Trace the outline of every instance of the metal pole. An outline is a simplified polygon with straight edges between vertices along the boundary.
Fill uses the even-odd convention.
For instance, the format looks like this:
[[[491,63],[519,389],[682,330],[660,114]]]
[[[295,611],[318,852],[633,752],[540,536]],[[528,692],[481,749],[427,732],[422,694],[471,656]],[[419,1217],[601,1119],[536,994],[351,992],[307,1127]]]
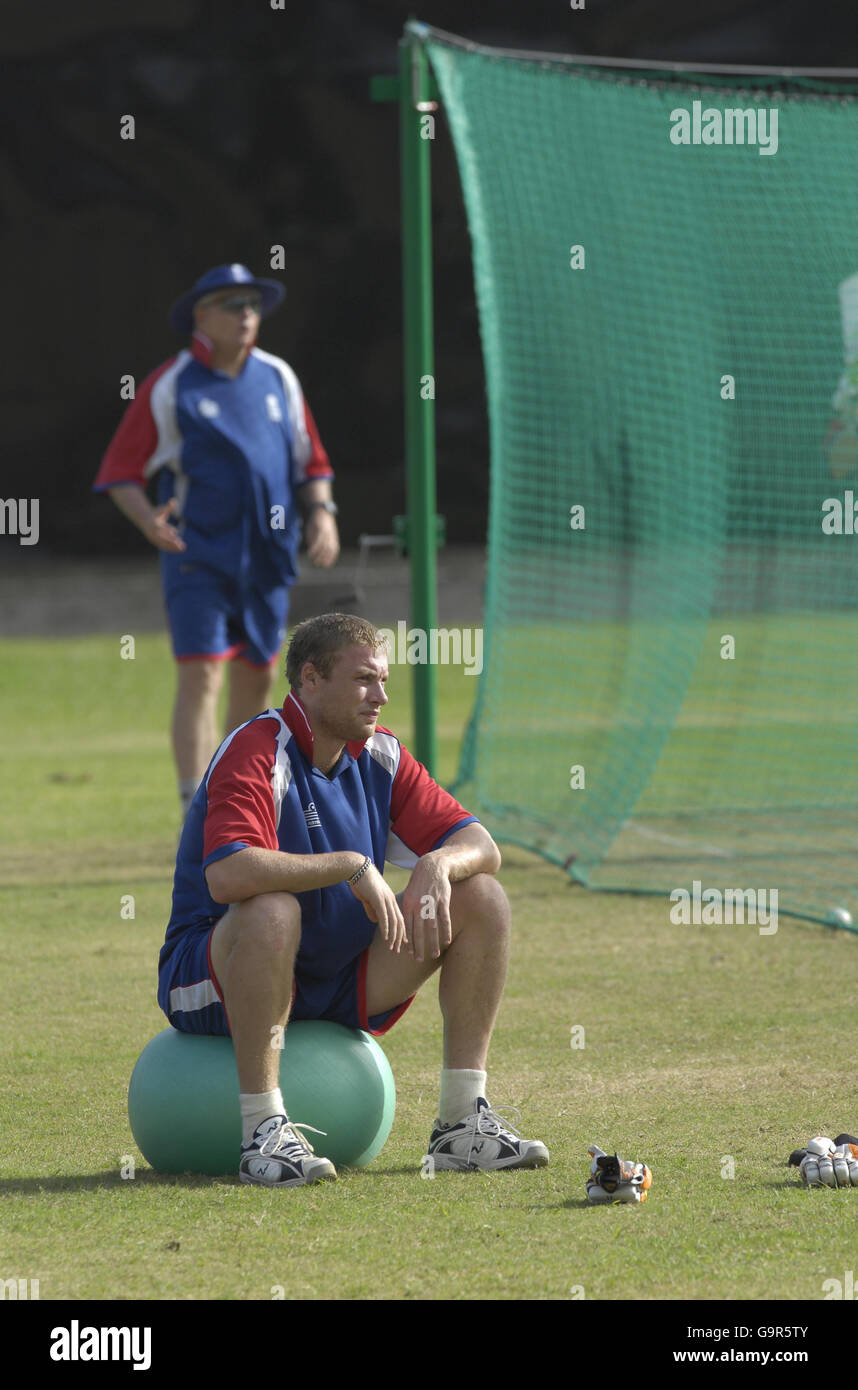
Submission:
[[[432,264],[430,139],[426,137],[435,103],[429,99],[429,74],[423,43],[411,32],[400,42],[400,127],[404,342],[404,400],[407,500],[407,534],[411,579],[411,622],[425,634],[427,661],[414,665],[415,754],[433,776],[437,775],[437,673],[428,658],[430,634],[437,627],[436,502],[433,316],[432,304],[433,270]]]
[[[431,38],[454,47],[496,58],[508,58],[545,64],[554,63],[656,72],[692,77],[696,74],[731,75],[752,77],[757,76],[773,76],[788,80],[795,77],[823,80],[858,79],[858,68],[746,65],[629,59],[527,49],[502,48],[478,43],[431,25],[410,21],[406,26],[406,33],[414,29],[422,39]]]

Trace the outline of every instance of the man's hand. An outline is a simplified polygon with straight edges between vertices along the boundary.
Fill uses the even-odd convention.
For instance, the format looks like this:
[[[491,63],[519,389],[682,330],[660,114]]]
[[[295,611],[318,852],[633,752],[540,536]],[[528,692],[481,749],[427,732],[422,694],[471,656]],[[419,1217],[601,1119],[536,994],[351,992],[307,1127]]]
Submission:
[[[151,516],[141,528],[146,538],[158,549],[177,554],[187,549],[186,544],[176,528],[168,522],[168,517],[176,510],[177,500],[174,496],[164,506],[154,509]]]
[[[108,489],[108,494],[116,506],[138,529],[150,543],[161,550],[180,554],[187,549],[186,544],[176,528],[167,519],[176,510],[177,500],[174,496],[162,507],[154,508],[148,499],[142,486],[135,484],[113,486]]]
[[[377,925],[389,949],[398,953],[406,939],[406,927],[395,894],[374,865],[370,865],[365,874],[353,885],[349,885],[354,895],[362,902],[368,918]]]
[[[340,550],[338,530],[334,516],[322,507],[315,507],[306,520],[304,528],[304,537],[309,558],[313,564],[322,567],[331,567],[337,560]]]
[[[450,913],[451,887],[448,865],[438,853],[430,853],[419,859],[401,899],[409,952],[420,963],[427,957],[435,960],[452,942],[452,933]]]

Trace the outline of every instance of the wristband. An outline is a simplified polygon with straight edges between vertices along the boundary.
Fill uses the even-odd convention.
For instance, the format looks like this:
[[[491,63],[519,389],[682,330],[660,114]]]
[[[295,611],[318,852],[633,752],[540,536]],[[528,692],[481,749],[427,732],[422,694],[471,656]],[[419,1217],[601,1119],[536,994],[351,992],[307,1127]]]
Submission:
[[[353,876],[348,879],[348,884],[351,886],[355,885],[365,874],[371,865],[373,861],[367,856],[359,869]]]

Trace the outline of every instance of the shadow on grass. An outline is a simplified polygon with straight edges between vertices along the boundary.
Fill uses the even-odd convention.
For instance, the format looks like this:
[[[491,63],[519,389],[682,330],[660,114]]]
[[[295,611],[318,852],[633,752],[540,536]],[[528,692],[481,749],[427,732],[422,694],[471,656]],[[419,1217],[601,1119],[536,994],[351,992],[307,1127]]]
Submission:
[[[110,1190],[140,1186],[167,1187],[189,1189],[214,1188],[243,1190],[250,1185],[240,1183],[237,1174],[208,1175],[195,1173],[163,1174],[147,1167],[138,1167],[133,1178],[124,1178],[114,1169],[88,1174],[63,1174],[22,1178],[0,1178],[0,1197],[7,1195],[48,1194]],[[341,1165],[337,1169],[341,1176],[360,1177],[367,1179],[405,1176],[411,1178],[420,1177],[420,1167],[412,1163],[397,1166],[358,1168]],[[440,1171],[430,1181],[477,1181],[496,1175],[478,1169],[465,1171]],[[540,1209],[545,1206],[560,1208],[591,1205],[585,1200],[570,1200],[566,1202],[539,1204]]]
[[[344,1165],[338,1165],[338,1173],[361,1174],[369,1178],[376,1177],[399,1176],[419,1176],[421,1170],[418,1162],[404,1163],[395,1167],[379,1167],[357,1168]]]
[[[114,1169],[88,1174],[60,1174],[22,1178],[0,1178],[0,1195],[72,1192],[108,1190],[135,1186],[174,1187],[193,1189],[218,1187],[243,1190],[250,1185],[241,1183],[236,1172],[213,1175],[194,1173],[164,1174],[147,1167],[139,1166],[133,1178],[124,1178]],[[362,1169],[340,1165],[337,1171],[344,1176],[361,1176],[367,1178],[408,1175],[412,1177],[419,1174],[419,1167],[412,1164],[405,1164],[395,1167]]]
[[[114,1170],[91,1174],[70,1174],[23,1178],[0,1178],[0,1195],[96,1191],[141,1186],[166,1186],[192,1188],[239,1185],[237,1176],[229,1174],[214,1176],[189,1173],[180,1175],[159,1173],[147,1168],[138,1168],[133,1178],[124,1179]]]
[[[462,1178],[477,1180],[496,1176],[501,1172],[512,1174],[533,1173],[532,1169],[485,1170],[476,1168],[469,1169],[438,1169],[431,1176],[425,1175],[425,1181],[433,1181]],[[381,1168],[371,1167],[367,1169],[348,1168],[344,1165],[338,1167],[338,1172],[363,1173],[368,1177],[405,1175],[412,1176],[421,1176],[421,1165],[414,1163],[407,1163],[396,1167]]]

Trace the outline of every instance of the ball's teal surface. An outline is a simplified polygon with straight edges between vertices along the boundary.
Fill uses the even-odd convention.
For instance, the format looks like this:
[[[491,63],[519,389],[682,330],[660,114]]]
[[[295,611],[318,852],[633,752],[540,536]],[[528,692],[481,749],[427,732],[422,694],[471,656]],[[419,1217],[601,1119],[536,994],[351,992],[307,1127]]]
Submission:
[[[242,1135],[237,1072],[232,1042],[229,1038],[186,1034],[169,1027],[155,1037],[141,1053],[131,1077],[128,1098],[129,1119],[135,1141],[152,1168],[165,1173],[195,1172],[214,1175],[237,1173]],[[342,1166],[364,1167],[381,1151],[392,1126],[395,1109],[395,1082],[385,1054],[369,1034],[324,1021],[293,1022],[287,1027],[280,1065],[280,1083],[289,1118],[325,1131],[325,1137],[308,1132],[307,1137],[317,1153]]]

